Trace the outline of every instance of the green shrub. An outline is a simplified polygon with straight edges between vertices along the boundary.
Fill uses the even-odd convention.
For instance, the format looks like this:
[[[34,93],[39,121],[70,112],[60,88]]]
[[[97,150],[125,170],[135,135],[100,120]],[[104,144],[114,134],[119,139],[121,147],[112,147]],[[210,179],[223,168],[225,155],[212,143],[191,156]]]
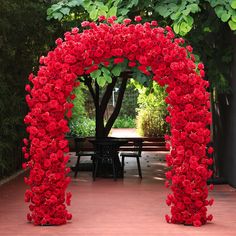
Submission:
[[[151,136],[149,137],[162,135],[169,132],[169,125],[166,123],[165,118],[167,116],[168,112],[166,108],[167,108],[167,104],[165,102],[166,93],[164,88],[155,83],[152,88],[151,91],[144,87],[140,88],[139,91],[140,93],[138,99],[139,108],[137,109],[138,113],[137,118],[137,129],[139,134],[143,136]]]
[[[70,122],[71,134],[74,135],[81,137],[95,136],[95,120],[93,120],[87,117],[82,117],[75,120],[74,120]]]
[[[120,111],[119,116],[123,118],[124,117],[135,118],[137,114],[136,115],[136,110],[138,106],[137,103],[137,98],[139,93],[138,93],[137,89],[136,89],[134,84],[133,84],[130,79],[129,82],[127,84],[126,90],[124,96],[123,103],[122,101],[122,106]],[[135,127],[135,122],[133,122],[133,123]],[[117,93],[116,94],[117,96]]]
[[[168,127],[164,119],[163,112],[159,110],[155,110],[151,108],[145,108],[147,109],[140,110],[137,117],[137,128],[138,132],[141,136],[154,137],[161,135],[162,135],[168,132]]]
[[[113,126],[113,128],[135,128],[136,126],[135,119],[129,116],[120,116],[122,117],[118,117],[115,122]]]
[[[70,131],[71,135],[75,135],[80,137],[93,136],[95,135],[95,120],[89,118],[85,108],[86,95],[85,97],[86,90],[85,92],[86,88],[82,83],[78,88],[75,88],[73,92],[76,96],[76,97],[73,101],[74,106],[72,112],[72,116],[69,122]]]
[[[75,88],[74,89],[73,94],[77,95],[76,96],[76,97],[73,101],[74,106],[72,110],[72,116],[70,120],[71,121],[75,121],[82,117],[87,117],[87,113],[85,109],[85,98],[86,100],[85,91],[86,87],[85,86],[82,82],[81,85],[79,87]]]

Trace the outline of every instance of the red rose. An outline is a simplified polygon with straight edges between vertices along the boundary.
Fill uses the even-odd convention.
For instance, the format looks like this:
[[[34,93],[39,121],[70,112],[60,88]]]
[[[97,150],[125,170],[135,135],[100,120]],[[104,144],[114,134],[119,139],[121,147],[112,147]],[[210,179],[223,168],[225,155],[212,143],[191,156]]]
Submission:
[[[158,26],[158,25],[157,21],[151,21],[151,25],[154,26]]]
[[[165,218],[168,224],[169,223],[171,222],[171,218],[167,215],[165,215]]]
[[[29,84],[28,83],[25,87],[25,90],[28,92],[32,91],[31,90],[31,88]]]
[[[90,22],[87,21],[83,21],[81,24],[82,27],[86,27],[90,25]]]
[[[94,52],[95,57],[101,57],[103,55],[104,51],[100,48],[98,48],[95,52],[95,54]]]
[[[200,227],[202,224],[200,220],[195,220],[194,222],[193,220],[193,225],[196,227]]]
[[[131,67],[135,67],[136,66],[136,62],[132,62],[132,61],[128,63],[128,66]]]
[[[211,154],[214,152],[214,149],[211,147],[208,148],[208,153]]]
[[[71,220],[72,218],[72,214],[67,213],[67,220]]]
[[[124,24],[126,24],[127,25],[131,23],[131,19],[125,19],[123,20]]]
[[[63,149],[68,145],[68,141],[66,140],[63,140],[59,141],[59,146],[62,150]]]
[[[114,60],[114,64],[118,64],[123,62],[124,60],[124,58],[115,58]]]
[[[144,56],[140,56],[139,60],[140,64],[148,65],[147,64],[147,58]]]
[[[192,47],[188,45],[187,47],[186,45],[186,49],[190,52],[194,51],[193,50],[193,48]]]
[[[63,40],[60,38],[59,37],[56,41],[56,43],[58,46],[62,44]]]
[[[204,68],[204,67],[203,63],[199,63],[198,65],[198,69],[203,70]]]
[[[51,161],[47,159],[44,161],[44,167],[47,168],[51,166]]]
[[[32,217],[31,214],[28,213],[27,215],[27,219],[30,223],[32,221]]]
[[[98,19],[100,21],[105,21],[106,19],[107,18],[103,15],[101,16],[99,16]]]
[[[208,222],[209,221],[212,221],[213,217],[211,214],[207,217]]]
[[[135,16],[135,19],[133,19],[137,22],[143,21],[142,20],[141,16]]]
[[[76,27],[72,28],[72,32],[71,30],[72,34],[77,34],[79,32],[79,28]]]

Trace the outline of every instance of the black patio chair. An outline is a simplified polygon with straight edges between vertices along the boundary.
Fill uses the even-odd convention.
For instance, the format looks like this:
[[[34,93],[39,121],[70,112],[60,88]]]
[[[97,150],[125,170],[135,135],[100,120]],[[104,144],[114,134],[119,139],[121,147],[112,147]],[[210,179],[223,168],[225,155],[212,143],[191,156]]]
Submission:
[[[111,164],[112,166],[112,172],[114,181],[118,180],[117,179],[118,169],[117,161],[119,161],[118,153],[117,148],[118,150],[117,144],[108,140],[105,140],[97,142],[95,144],[96,151],[94,156],[93,157],[94,168],[93,171],[93,179],[95,182],[98,170],[98,166],[101,165],[106,167],[106,163],[107,165]],[[108,171],[106,170],[102,169],[104,170],[102,171]]]
[[[142,151],[142,140],[137,140],[133,141],[134,143],[134,151],[120,152],[120,155],[122,159],[122,173],[124,173],[124,169],[125,163],[124,165],[125,157],[136,158],[137,162],[138,170],[140,179],[141,177],[142,179],[142,174],[140,162],[140,159]]]
[[[95,151],[89,150],[90,151],[86,151],[82,150],[84,149],[83,145],[85,144],[86,140],[85,138],[76,138],[74,139],[75,141],[75,152],[76,150],[77,161],[75,167],[73,169],[75,173],[74,174],[74,178],[76,178],[79,170],[80,160],[82,156],[86,156],[89,157],[90,155],[91,159],[92,160],[93,160],[95,155]]]

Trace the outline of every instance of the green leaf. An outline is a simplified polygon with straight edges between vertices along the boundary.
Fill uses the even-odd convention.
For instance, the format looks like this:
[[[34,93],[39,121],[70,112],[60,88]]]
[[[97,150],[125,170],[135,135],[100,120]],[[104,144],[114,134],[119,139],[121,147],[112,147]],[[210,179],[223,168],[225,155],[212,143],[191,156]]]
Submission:
[[[108,1],[107,5],[110,6],[111,6],[112,2],[113,2],[114,7],[115,6],[117,6],[123,1],[121,0],[112,0],[112,1]],[[139,0],[137,0],[137,1],[138,1]]]
[[[198,5],[196,4],[192,4],[188,5],[188,7],[192,13],[196,13],[196,12],[200,11],[200,9]]]
[[[106,80],[102,77],[98,77],[96,80],[98,84],[100,87],[104,87],[106,83]]]
[[[166,9],[164,6],[160,5],[161,6],[157,6],[155,9],[155,11],[157,11],[161,16],[165,15]]]
[[[113,7],[109,9],[108,14],[110,16],[116,16],[117,14],[117,7],[113,6]]]
[[[177,12],[175,11],[179,8],[178,7],[175,3],[171,3],[167,5],[167,9],[168,8],[173,12]]]
[[[119,12],[122,16],[126,16],[127,14],[127,13],[131,10],[127,9],[123,8],[125,9],[120,10],[120,12]]]
[[[104,11],[107,12],[108,12],[108,7],[105,5],[103,5],[99,7],[99,9]]]
[[[104,77],[107,82],[110,83],[112,82],[112,79],[110,75],[104,73]]]
[[[192,26],[193,24],[193,18],[189,15],[187,16],[185,16],[184,19],[189,26]]]
[[[236,22],[236,16],[231,16],[231,20],[235,22]]]
[[[172,14],[174,12],[169,8],[168,8],[165,6],[162,5],[155,8],[155,9],[159,14],[165,18]]]
[[[63,14],[60,13],[60,12],[57,12],[53,13],[54,20],[55,19],[61,20],[63,18]]]
[[[223,6],[218,6],[215,8],[215,12],[218,17],[221,18],[222,15],[225,11]]]
[[[231,2],[230,6],[234,9],[236,9],[236,0],[231,0]]]
[[[65,8],[61,8],[60,11],[62,13],[65,15],[68,15],[70,11],[70,8],[66,7]]]
[[[235,22],[231,20],[228,22],[228,23],[231,29],[232,30],[236,30],[236,22]]]
[[[225,12],[221,15],[221,19],[223,22],[227,22],[229,19],[231,15],[230,14],[226,12],[225,14]]]
[[[176,20],[180,17],[181,13],[182,12],[178,12],[171,14],[170,18],[175,21]]]
[[[147,86],[147,85],[149,78],[145,75],[141,73],[136,79],[139,83],[145,86]]]
[[[83,2],[83,0],[71,0],[73,1],[69,1],[66,5],[70,7],[73,7],[81,5]]]
[[[57,4],[53,4],[51,7],[51,8],[53,12],[58,10],[61,9],[62,6],[61,6]]]
[[[96,19],[98,15],[98,9],[93,9],[90,13],[89,15],[92,20],[96,20]]]
[[[104,6],[103,2],[95,1],[95,3],[94,4],[99,7]]]
[[[200,56],[196,54],[194,54],[195,59],[196,63],[200,62]]]
[[[222,5],[226,2],[223,0],[208,0],[208,1],[213,8],[214,8],[218,5]]]
[[[48,8],[47,11],[47,15],[51,15],[52,14],[54,10],[52,8]]]
[[[85,8],[88,8],[91,4],[92,2],[89,0],[85,0],[81,2],[84,2],[82,3]]]
[[[185,22],[182,22],[180,25],[180,30],[179,34],[183,36],[186,35],[191,29],[193,27]]]
[[[109,75],[110,77],[110,73],[109,69],[108,69],[105,67],[104,66],[101,70],[104,74],[105,75]]]
[[[101,75],[101,70],[99,69],[95,71],[91,73],[90,72],[91,77],[96,79],[97,78]]]
[[[183,15],[188,16],[190,12],[190,8],[186,8],[186,9],[182,11],[182,13]]]
[[[174,24],[173,27],[175,33],[178,34],[180,29],[180,25],[178,24]]]
[[[204,27],[203,30],[205,32],[212,32],[211,28],[209,27]]]
[[[147,83],[149,79],[148,77],[136,68],[134,68],[133,77],[138,83],[139,81],[139,84],[143,85],[147,84]]]
[[[130,2],[127,6],[126,4],[126,8],[132,8],[133,6],[137,6],[139,1],[140,0],[132,0],[128,2]],[[115,5],[115,4],[114,3],[114,5]]]
[[[111,71],[114,76],[119,76],[121,74],[122,68],[121,64],[117,64],[112,70],[113,71]]]
[[[98,16],[103,16],[107,17],[107,13],[104,11],[100,9],[98,11]]]

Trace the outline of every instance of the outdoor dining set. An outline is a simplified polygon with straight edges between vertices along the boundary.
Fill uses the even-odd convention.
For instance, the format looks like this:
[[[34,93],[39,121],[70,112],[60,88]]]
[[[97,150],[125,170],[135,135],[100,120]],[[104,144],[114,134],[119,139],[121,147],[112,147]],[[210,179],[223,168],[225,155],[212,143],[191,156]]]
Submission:
[[[107,138],[74,138],[75,148],[77,159],[75,167],[73,168],[74,172],[74,177],[77,177],[79,170],[80,165],[81,157],[91,157],[92,163],[92,174],[94,182],[97,176],[108,177],[113,177],[114,181],[118,178],[123,178],[124,174],[125,158],[130,157],[136,158],[137,162],[139,177],[142,178],[142,174],[141,170],[140,159],[142,151],[142,146],[143,140],[140,138],[136,138],[132,140],[125,138],[105,137]],[[121,151],[123,146],[125,151]]]

